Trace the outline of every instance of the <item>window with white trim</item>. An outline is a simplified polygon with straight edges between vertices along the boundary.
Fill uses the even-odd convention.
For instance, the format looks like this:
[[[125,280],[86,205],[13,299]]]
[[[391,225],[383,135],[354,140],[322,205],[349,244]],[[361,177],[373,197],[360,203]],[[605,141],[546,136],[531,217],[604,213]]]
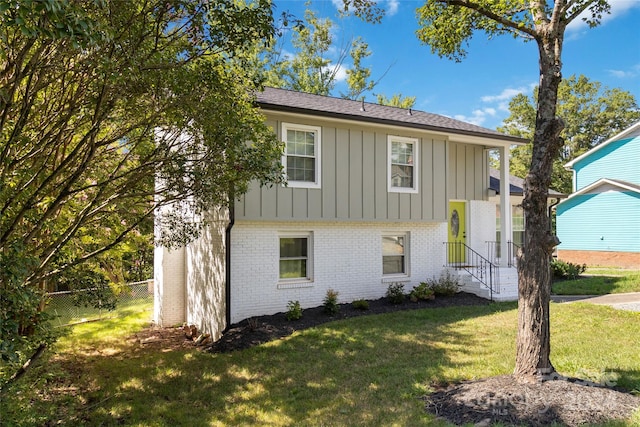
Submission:
[[[282,138],[285,143],[285,148],[282,161],[289,187],[320,188],[320,154],[321,128],[319,127],[286,123],[282,123]]]
[[[408,275],[408,234],[386,234],[382,236],[382,253],[383,275]]]
[[[395,136],[388,136],[388,180],[390,192],[418,192],[418,140],[414,138],[410,138]]]
[[[279,281],[302,280],[311,280],[312,276],[312,233],[307,233],[299,234],[281,234],[279,238]]]

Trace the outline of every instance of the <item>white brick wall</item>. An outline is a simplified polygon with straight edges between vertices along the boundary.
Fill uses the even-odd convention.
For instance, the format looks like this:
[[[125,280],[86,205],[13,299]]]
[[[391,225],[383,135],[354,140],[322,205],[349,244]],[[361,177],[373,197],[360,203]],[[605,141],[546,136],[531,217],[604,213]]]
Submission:
[[[467,228],[468,236],[468,245],[473,249],[484,257],[488,257],[487,244],[488,241],[495,241],[496,237],[496,206],[494,202],[486,201],[477,201],[473,200],[469,202],[469,223]]]
[[[204,230],[200,238],[188,245],[186,249],[186,318],[184,319],[187,323],[196,325],[201,332],[209,333],[215,341],[221,336],[226,324],[225,295],[225,232],[228,222],[228,211],[224,210],[215,210],[208,215],[207,220],[210,225]]]
[[[180,324],[185,320],[185,248],[169,250],[163,247],[156,247],[154,251],[154,321],[157,325],[165,327]]]
[[[252,316],[286,311],[287,302],[299,300],[303,308],[321,305],[327,290],[331,288],[339,292],[339,302],[350,302],[357,299],[372,299],[384,296],[390,281],[403,281],[407,292],[421,281],[439,275],[445,262],[445,253],[443,244],[447,239],[447,223],[401,223],[305,222],[237,222],[232,230],[231,293],[231,321],[236,322]],[[279,235],[286,232],[313,232],[313,281],[309,283],[279,284]],[[384,279],[382,273],[381,235],[388,233],[409,233],[409,276],[401,279]]]

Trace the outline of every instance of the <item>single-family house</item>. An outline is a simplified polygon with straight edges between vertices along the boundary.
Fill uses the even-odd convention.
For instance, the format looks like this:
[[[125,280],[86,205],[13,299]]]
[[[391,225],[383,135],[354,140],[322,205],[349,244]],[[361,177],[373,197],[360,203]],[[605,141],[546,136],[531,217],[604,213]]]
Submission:
[[[502,171],[508,171],[509,146],[526,142],[521,139],[447,117],[413,110],[265,87],[256,99],[273,131],[287,144],[281,159],[289,182],[287,186],[261,187],[256,183],[228,209],[213,209],[210,225],[201,237],[184,248],[172,251],[158,246],[155,255],[155,321],[161,326],[189,322],[217,338],[229,324],[254,316],[286,311],[288,301],[299,301],[303,308],[321,305],[328,289],[339,291],[339,302],[383,297],[391,283],[403,283],[407,292],[427,278],[437,277],[448,267],[468,269],[475,280],[465,282],[465,289],[495,299],[517,299],[517,274],[509,277],[485,258],[486,242],[495,239],[496,204],[489,201],[489,152],[498,150]],[[511,209],[501,210],[503,236],[511,235]],[[503,174],[502,206],[508,206],[507,174]]]
[[[640,268],[640,166],[640,122],[638,122],[566,164],[565,168],[573,171],[573,193],[557,206],[557,233],[561,242],[558,248],[558,258],[565,261],[581,264],[633,268]]]

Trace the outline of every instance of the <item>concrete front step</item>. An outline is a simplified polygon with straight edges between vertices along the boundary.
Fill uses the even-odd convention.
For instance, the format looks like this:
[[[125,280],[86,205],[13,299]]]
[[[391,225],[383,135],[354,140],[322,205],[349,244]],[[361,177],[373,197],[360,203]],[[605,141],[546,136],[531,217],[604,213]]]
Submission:
[[[463,270],[455,270],[460,278],[460,290],[471,293],[486,299],[492,299],[495,301],[514,301],[518,299],[517,270],[510,268],[500,268],[497,272],[494,285],[499,291],[493,293],[482,283],[469,273]]]

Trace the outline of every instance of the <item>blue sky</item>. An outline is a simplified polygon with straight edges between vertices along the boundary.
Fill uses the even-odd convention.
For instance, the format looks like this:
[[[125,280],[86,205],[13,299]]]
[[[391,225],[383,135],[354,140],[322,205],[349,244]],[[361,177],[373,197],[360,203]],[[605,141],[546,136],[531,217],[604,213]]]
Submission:
[[[313,0],[311,7],[321,17],[330,17],[335,23],[334,33],[336,46],[347,46],[353,38],[360,36],[368,43],[372,54],[363,65],[372,67],[372,78],[378,79],[389,69],[373,92],[390,96],[396,93],[417,97],[414,108],[453,117],[489,128],[496,129],[508,115],[508,102],[516,94],[521,92],[530,95],[534,86],[538,83],[538,56],[536,44],[505,36],[489,40],[484,33],[478,33],[471,41],[467,57],[458,63],[432,54],[429,46],[423,45],[416,37],[417,22],[415,11],[423,2],[418,0],[383,0],[378,3],[388,11],[380,24],[368,24],[356,18],[338,19],[336,5],[342,0]],[[630,91],[640,103],[640,0],[610,0],[612,11],[598,28],[589,29],[585,24],[577,22],[566,32],[563,53],[563,77],[582,74],[591,80],[601,82],[603,86]],[[287,10],[302,19],[306,3],[301,0],[276,0],[276,15]],[[345,88],[338,83],[333,94],[337,96]],[[375,95],[367,94],[366,101],[375,102]]]

